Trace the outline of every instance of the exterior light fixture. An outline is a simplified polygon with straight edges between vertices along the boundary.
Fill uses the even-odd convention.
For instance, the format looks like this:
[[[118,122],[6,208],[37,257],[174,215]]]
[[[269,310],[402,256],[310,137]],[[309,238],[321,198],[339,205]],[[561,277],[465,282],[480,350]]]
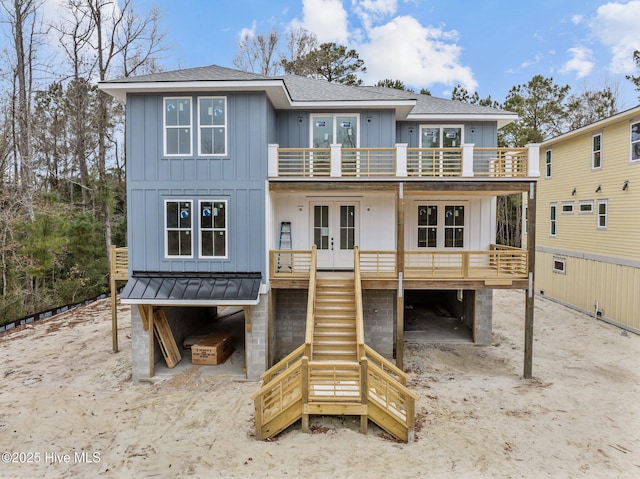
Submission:
[[[628,190],[629,186],[629,180],[625,180],[622,190],[624,191]]]
[[[574,196],[576,195],[577,191],[578,190],[574,187],[572,192],[571,195]]]
[[[600,184],[595,191],[597,193],[601,191],[602,189]]]

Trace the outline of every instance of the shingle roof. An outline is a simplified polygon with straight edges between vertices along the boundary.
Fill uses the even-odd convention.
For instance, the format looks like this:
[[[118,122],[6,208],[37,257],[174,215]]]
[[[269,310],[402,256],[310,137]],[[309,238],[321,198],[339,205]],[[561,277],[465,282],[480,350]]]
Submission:
[[[515,114],[502,110],[410,92],[382,87],[366,86],[350,86],[294,75],[270,77],[214,65],[171,71],[118,79],[103,83],[110,84],[134,84],[138,86],[146,84],[216,82],[247,82],[247,87],[253,82],[266,82],[281,81],[293,102],[387,102],[391,105],[402,102],[406,114],[410,109],[410,116],[415,117],[435,115],[451,116],[478,115],[512,115],[515,120]]]

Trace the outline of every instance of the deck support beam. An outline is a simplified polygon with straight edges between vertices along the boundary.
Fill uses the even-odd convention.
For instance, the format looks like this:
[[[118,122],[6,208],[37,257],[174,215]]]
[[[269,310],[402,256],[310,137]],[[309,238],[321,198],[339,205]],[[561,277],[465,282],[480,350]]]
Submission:
[[[536,221],[536,183],[531,183],[529,192],[527,196],[528,213],[527,224],[528,275],[529,275],[529,284],[526,292],[525,309],[524,354],[524,370],[523,375],[526,380],[532,378],[533,337],[534,317],[534,282],[535,260],[535,237],[536,233],[535,229]]]
[[[403,370],[404,344],[404,287],[402,283],[402,273],[404,270],[404,259],[405,253],[404,249],[405,239],[405,222],[404,213],[405,209],[404,192],[404,183],[398,183],[397,203],[396,208],[397,226],[396,230],[397,234],[396,243],[397,256],[396,261],[398,276],[398,284],[396,308],[396,366]]]

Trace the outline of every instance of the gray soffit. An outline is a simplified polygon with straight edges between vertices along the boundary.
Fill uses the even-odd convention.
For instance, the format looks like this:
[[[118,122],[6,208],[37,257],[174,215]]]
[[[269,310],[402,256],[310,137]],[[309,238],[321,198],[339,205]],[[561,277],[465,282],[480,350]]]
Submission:
[[[179,273],[157,272],[134,272],[121,294],[121,303],[126,304],[140,304],[174,306],[204,306],[227,305],[258,305],[261,280],[261,273]]]

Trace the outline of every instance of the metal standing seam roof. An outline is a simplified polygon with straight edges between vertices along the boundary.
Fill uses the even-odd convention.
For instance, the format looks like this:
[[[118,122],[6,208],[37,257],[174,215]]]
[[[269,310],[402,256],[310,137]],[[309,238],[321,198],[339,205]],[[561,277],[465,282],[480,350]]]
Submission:
[[[261,273],[184,273],[162,272],[134,272],[120,295],[122,303],[127,304],[173,305],[177,306],[196,305],[246,305],[257,304],[260,289]]]

